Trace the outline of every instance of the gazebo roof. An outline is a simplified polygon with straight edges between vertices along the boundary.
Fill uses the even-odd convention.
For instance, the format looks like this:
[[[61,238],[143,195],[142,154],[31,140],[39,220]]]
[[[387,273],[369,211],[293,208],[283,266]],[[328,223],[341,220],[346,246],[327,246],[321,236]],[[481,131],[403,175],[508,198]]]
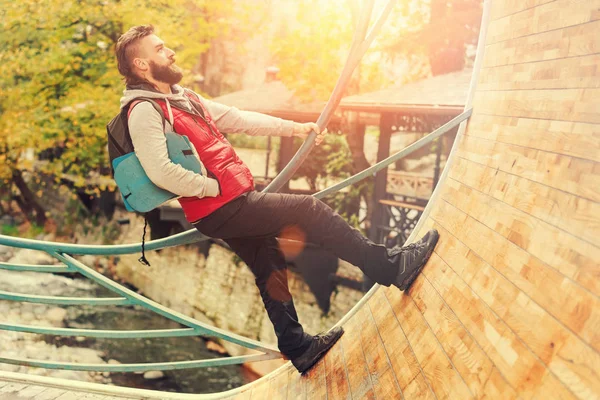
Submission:
[[[211,99],[217,102],[244,110],[253,111],[262,113],[282,118],[300,121],[315,121],[318,117],[325,106],[325,102],[320,102],[302,103],[294,96],[294,92],[286,87],[281,81],[266,82],[255,88],[238,91]]]
[[[379,113],[384,112],[404,112],[450,114],[461,112],[465,104],[472,74],[472,69],[464,69],[459,71],[429,78],[403,85],[395,86],[378,91],[364,94],[349,96],[342,99],[340,106],[343,110],[348,110]]]

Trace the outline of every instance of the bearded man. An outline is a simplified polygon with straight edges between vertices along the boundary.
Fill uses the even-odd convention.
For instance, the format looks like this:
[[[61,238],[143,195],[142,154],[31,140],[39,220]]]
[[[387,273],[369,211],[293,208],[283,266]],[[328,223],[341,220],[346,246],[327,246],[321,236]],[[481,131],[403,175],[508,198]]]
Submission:
[[[292,226],[303,231],[306,241],[320,246],[361,269],[373,281],[386,286],[395,285],[401,290],[408,290],[428,260],[438,240],[438,231],[431,230],[419,241],[407,246],[388,249],[369,240],[325,204],[312,196],[255,192],[252,174],[222,133],[245,133],[251,135],[292,136],[306,137],[313,129],[317,134],[316,145],[321,142],[325,133],[314,123],[301,124],[253,112],[243,111],[214,102],[178,85],[184,75],[176,63],[175,53],[155,34],[152,25],[133,26],[120,37],[116,46],[118,68],[126,83],[120,107],[128,109],[128,125],[135,153],[150,180],[159,187],[181,196],[178,200],[188,221],[203,234],[224,240],[252,271],[269,317],[274,326],[280,351],[302,374],[312,367],[343,334],[343,327],[335,327],[327,333],[313,336],[305,332],[299,321],[287,283],[287,265],[276,238],[285,229]],[[171,162],[168,155],[164,131],[172,131],[188,136],[203,166],[204,174],[198,174]],[[162,117],[149,101],[137,100],[151,98],[159,104],[167,120],[164,129]]]

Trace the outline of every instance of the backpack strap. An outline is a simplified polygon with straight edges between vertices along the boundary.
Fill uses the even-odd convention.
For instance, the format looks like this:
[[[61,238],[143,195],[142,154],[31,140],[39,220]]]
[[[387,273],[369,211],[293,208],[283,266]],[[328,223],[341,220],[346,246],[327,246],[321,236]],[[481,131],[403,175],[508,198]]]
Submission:
[[[149,213],[143,213],[145,223],[144,225],[142,239],[142,247],[141,245],[142,251],[142,256],[137,260],[142,264],[147,266],[151,266],[151,265],[145,256],[145,242],[146,228],[148,224],[147,215]]]
[[[146,101],[150,102],[161,117],[163,129],[163,133],[166,129],[166,122],[164,114],[162,109],[159,104],[155,101],[151,99],[147,98],[139,98],[132,101],[126,106],[121,109],[120,117],[125,131],[125,140],[127,141],[130,148],[134,148],[132,143],[128,126],[128,120],[133,107],[141,102]],[[108,136],[109,140],[117,147],[121,154],[125,154],[129,152],[124,150],[122,146],[114,139],[110,133],[110,131],[107,126]]]
[[[122,109],[127,110],[127,116],[126,120],[128,121],[130,115],[134,107],[138,104],[144,101],[147,101],[151,103],[155,109],[160,115],[162,120],[163,130],[163,132],[166,128],[166,121],[164,113],[162,108],[157,102],[152,99],[148,98],[137,98],[129,103],[128,106],[127,106]]]

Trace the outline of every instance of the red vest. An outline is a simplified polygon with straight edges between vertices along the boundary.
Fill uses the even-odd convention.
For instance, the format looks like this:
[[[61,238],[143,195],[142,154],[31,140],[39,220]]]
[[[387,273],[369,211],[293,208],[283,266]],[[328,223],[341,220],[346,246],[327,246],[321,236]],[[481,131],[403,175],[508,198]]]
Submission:
[[[192,114],[171,106],[174,122],[174,131],[181,135],[186,135],[195,147],[202,162],[210,175],[217,179],[219,183],[221,194],[215,197],[182,197],[178,199],[183,209],[186,219],[192,223],[208,215],[217,209],[246,192],[254,190],[254,184],[253,177],[249,169],[237,155],[231,145],[224,136],[220,133],[210,115],[200,102],[196,101],[203,109],[206,121],[212,126],[212,131],[201,117]],[[158,99],[154,99],[161,107],[165,116],[169,116],[165,101]]]

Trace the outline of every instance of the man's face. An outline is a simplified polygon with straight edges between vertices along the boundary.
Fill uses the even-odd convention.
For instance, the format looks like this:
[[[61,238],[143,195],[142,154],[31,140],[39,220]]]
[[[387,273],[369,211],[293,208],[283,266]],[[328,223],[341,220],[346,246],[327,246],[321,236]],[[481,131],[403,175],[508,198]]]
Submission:
[[[138,45],[138,58],[144,68],[141,69],[148,71],[153,79],[162,82],[172,85],[180,82],[183,76],[181,68],[175,64],[175,52],[164,45],[164,43],[160,38],[153,34],[145,37],[141,39]]]

